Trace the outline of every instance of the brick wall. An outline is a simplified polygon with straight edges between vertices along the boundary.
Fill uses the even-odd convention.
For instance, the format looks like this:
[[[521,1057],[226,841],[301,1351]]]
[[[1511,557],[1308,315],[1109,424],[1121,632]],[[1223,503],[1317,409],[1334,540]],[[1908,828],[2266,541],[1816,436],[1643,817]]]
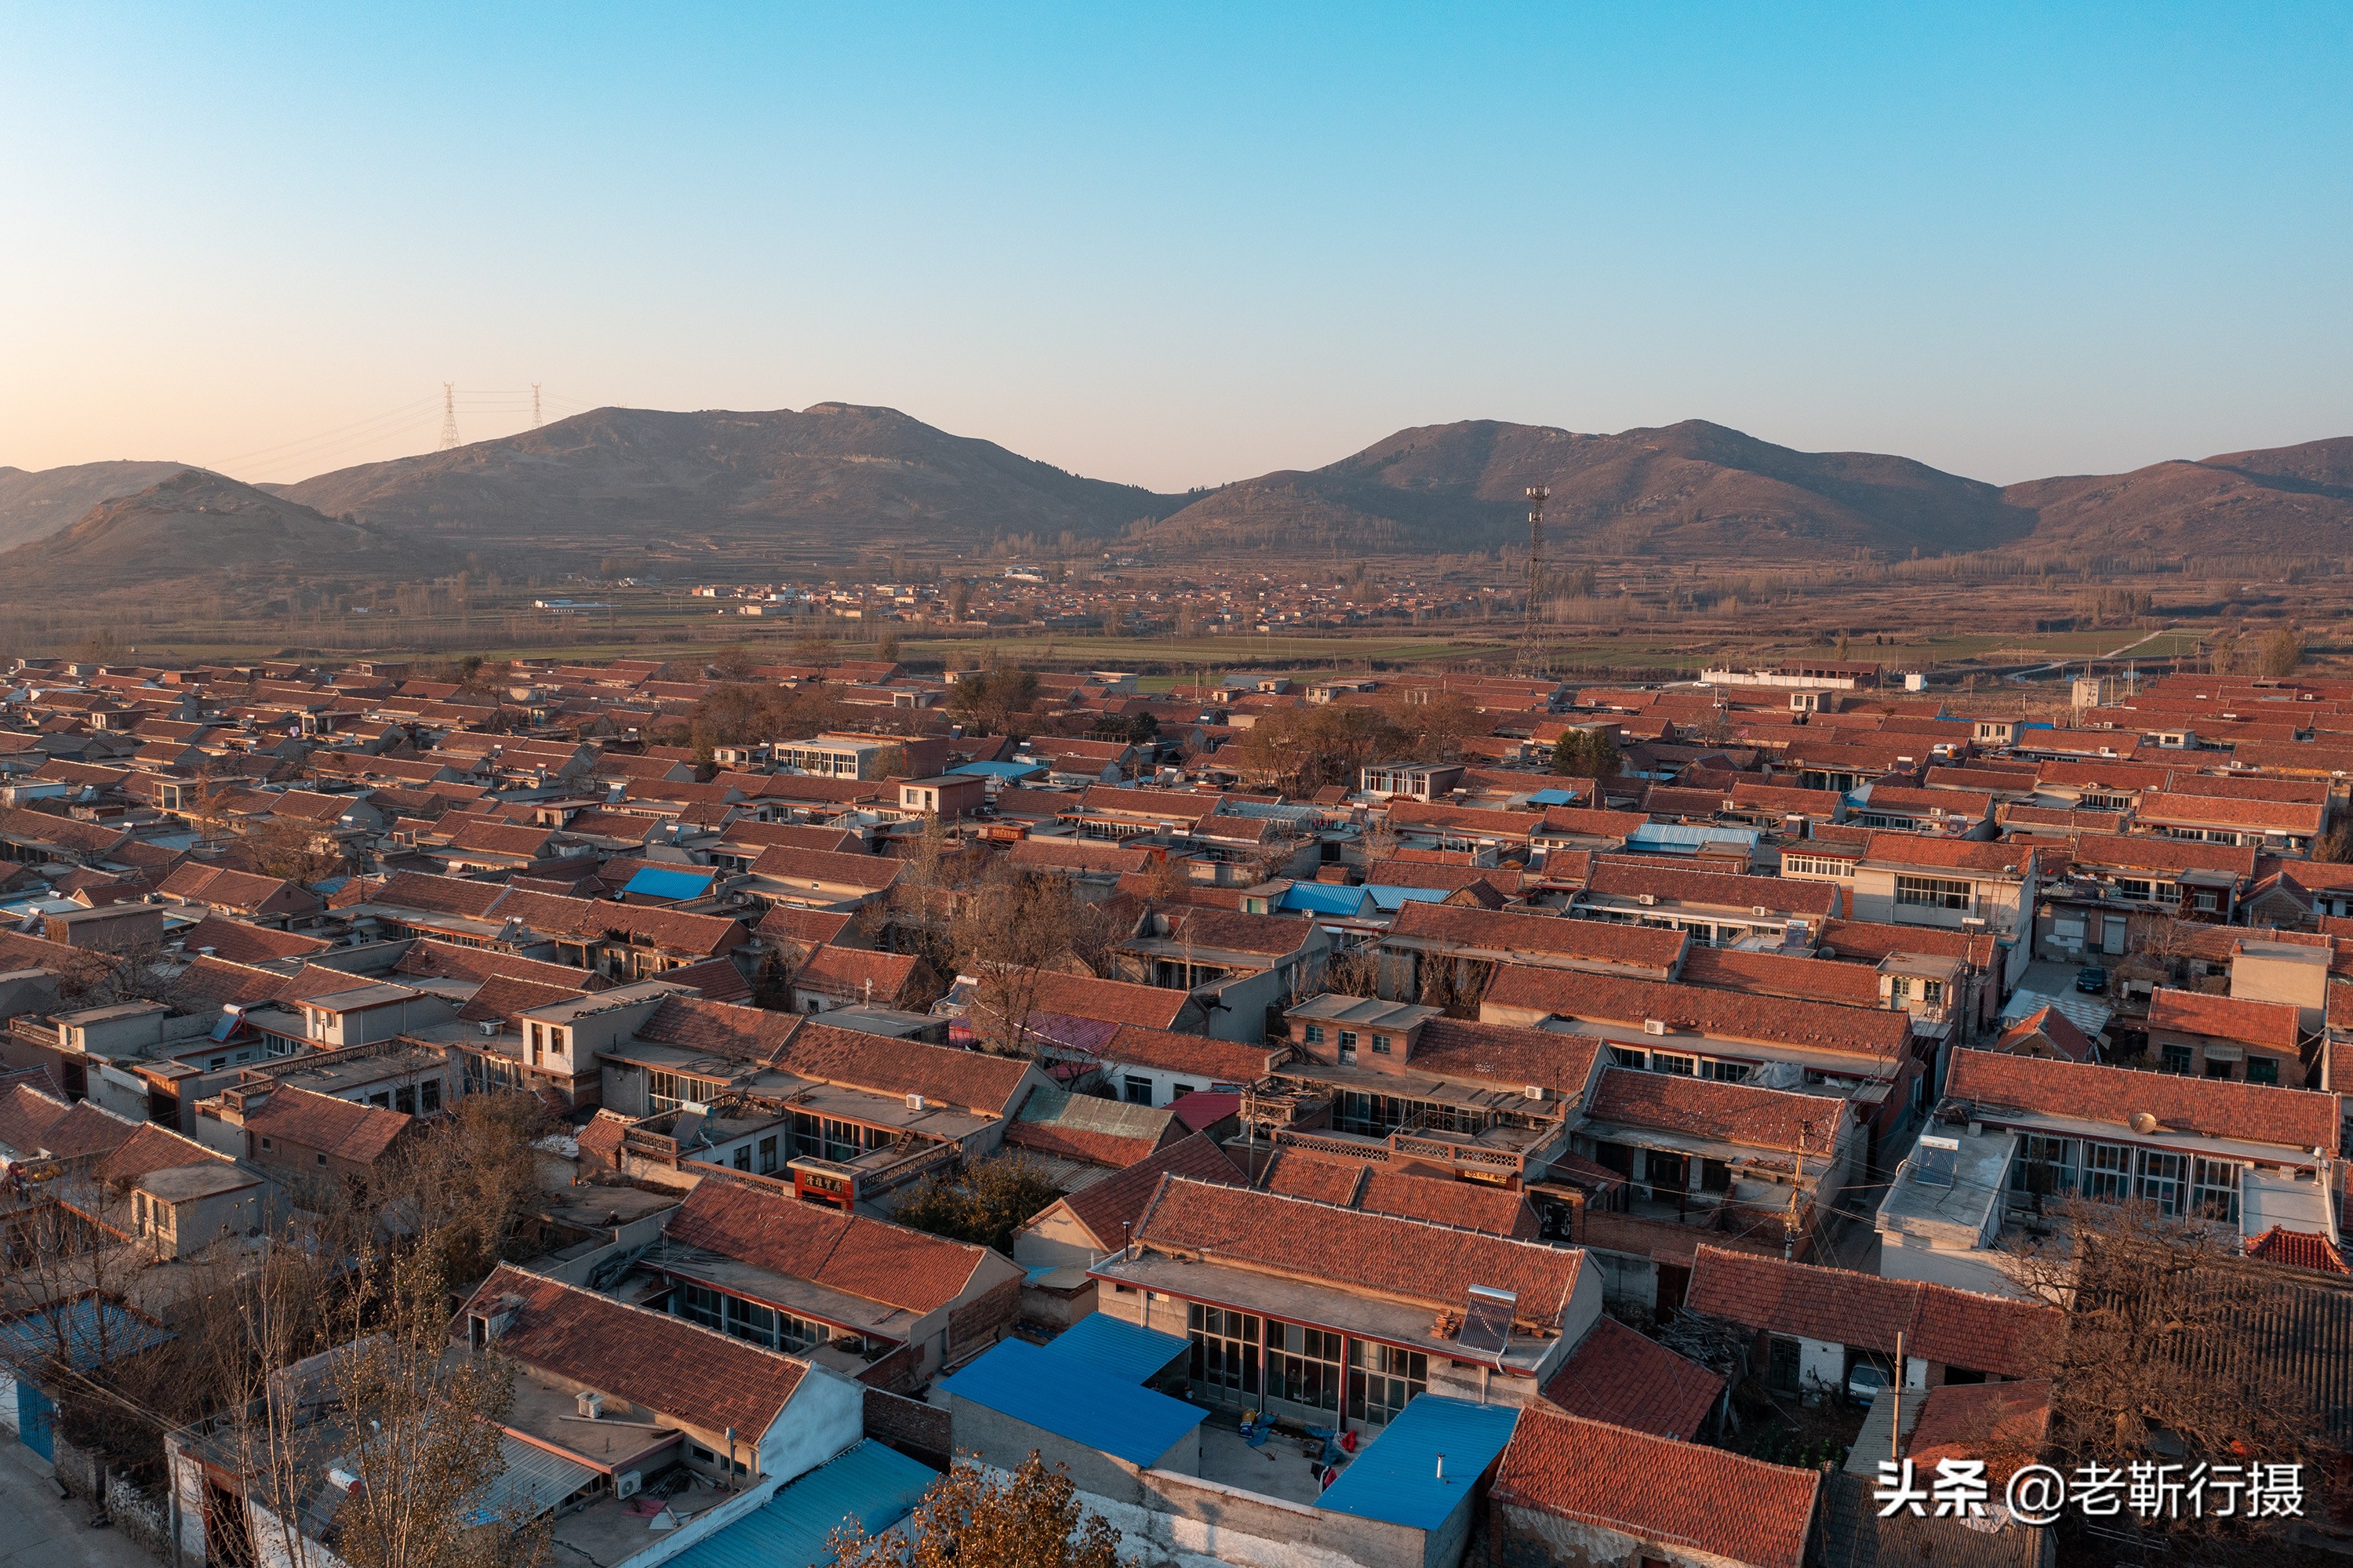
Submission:
[[[860,1372],[858,1381],[870,1388],[903,1393],[913,1388],[920,1380],[923,1348],[919,1343],[910,1342],[876,1360]]]
[[[1019,1318],[1021,1277],[1018,1276],[1005,1280],[979,1297],[951,1311],[949,1325],[950,1360],[959,1360],[966,1351],[997,1339]]]
[[[952,1427],[948,1411],[869,1386],[864,1394],[864,1436],[943,1470],[950,1463]]]

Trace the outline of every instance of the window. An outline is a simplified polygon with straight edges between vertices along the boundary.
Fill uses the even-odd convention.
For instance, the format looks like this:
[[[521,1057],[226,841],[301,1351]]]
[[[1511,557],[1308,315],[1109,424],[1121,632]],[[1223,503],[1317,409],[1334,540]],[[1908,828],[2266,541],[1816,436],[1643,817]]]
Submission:
[[[2190,1212],[2209,1219],[2235,1224],[2239,1218],[2240,1167],[2233,1163],[2199,1158],[2194,1160],[2194,1180],[2190,1199]]]
[[[1922,986],[1922,1000],[1926,1003],[1932,1006],[1942,1002],[1945,982],[1939,980],[1929,979],[1924,980]]]
[[[1129,1074],[1124,1077],[1124,1095],[1127,1103],[1150,1106],[1153,1096],[1153,1085],[1148,1077]]]
[[[844,1161],[855,1160],[863,1150],[862,1128],[857,1123],[797,1111],[794,1116],[794,1145],[797,1155]]]
[[[1255,1397],[1260,1393],[1260,1318],[1194,1303],[1188,1305],[1189,1372],[1192,1381],[1216,1390],[1226,1390]]]
[[[2246,1061],[2245,1081],[2251,1084],[2276,1086],[2279,1081],[2279,1063],[2275,1057],[2250,1055]]]
[[[2083,1145],[2081,1189],[2087,1197],[2119,1202],[2127,1197],[2133,1150],[2131,1147],[2086,1141]]]
[[[778,1168],[777,1137],[772,1135],[762,1139],[759,1142],[759,1171],[764,1174],[773,1174]]]
[[[1305,1026],[1304,1034],[1304,1044],[1320,1044],[1325,1042],[1325,1033],[1321,1024],[1310,1023]]]
[[[1895,879],[1895,902],[1900,906],[1937,908],[1958,911],[1971,908],[1973,887],[1968,881],[1899,874]]]
[[[649,1102],[651,1111],[659,1112],[679,1108],[681,1105],[708,1103],[720,1086],[702,1080],[666,1071],[649,1069],[647,1074]]]
[[[742,1171],[750,1171],[752,1163],[752,1146],[748,1143],[733,1150],[732,1164],[733,1169]]]
[[[419,1086],[420,1090],[419,1101],[420,1114],[428,1116],[438,1114],[441,1107],[441,1080],[437,1077],[425,1080]]]
[[[2178,1075],[2189,1075],[2192,1066],[2192,1051],[2189,1046],[2180,1044],[2166,1044],[2159,1049],[2164,1071]]]
[[[2193,908],[2200,912],[2214,912],[2218,909],[2217,895],[2211,891],[2200,891],[2194,894],[2193,900]]]
[[[2138,1176],[2136,1192],[2138,1198],[2154,1204],[2163,1213],[2173,1216],[2181,1213],[2185,1196],[2184,1187],[2188,1174],[2188,1156],[2143,1149],[2138,1155]]]
[[[723,1327],[723,1297],[718,1292],[692,1282],[680,1282],[675,1288],[672,1297],[672,1313],[709,1328],[719,1329]]]
[[[1338,1035],[1338,1048],[1345,1053],[1353,1053],[1357,1048],[1358,1037],[1356,1031],[1342,1030]]]
[[[1371,1037],[1371,1049],[1374,1054],[1391,1054],[1391,1037],[1382,1033],[1374,1033]]]
[[[404,1114],[415,1115],[417,1109],[416,1086],[411,1085],[398,1087],[395,1093],[393,1108]]]
[[[220,1071],[227,1065],[227,1058],[223,1056],[210,1058],[207,1063],[207,1071]]]
[[[1427,1357],[1424,1352],[1354,1340],[1349,1345],[1349,1416],[1382,1424],[1393,1418],[1413,1396],[1427,1391]]]
[[[390,1091],[380,1091],[368,1096],[367,1104],[375,1108],[392,1109],[392,1097]]]
[[[1653,1052],[1651,1058],[1652,1071],[1662,1074],[1689,1076],[1695,1075],[1696,1059],[1689,1055]]]
[[[2019,1132],[2019,1158],[2010,1170],[2010,1189],[2042,1198],[2064,1192],[2075,1192],[2075,1140],[2071,1137],[2046,1137],[2039,1132]]]
[[[2139,901],[2145,901],[2150,899],[2153,885],[2149,880],[2120,877],[2116,879],[2114,885],[2117,895],[2122,898]]]
[[[1742,1083],[1746,1081],[1754,1070],[1750,1064],[1708,1059],[1702,1062],[1702,1076],[1717,1081],[1730,1083]]]
[[[1266,1325],[1268,1396],[1316,1408],[1336,1411],[1339,1402],[1341,1337],[1335,1333],[1269,1320]]]
[[[1889,998],[1891,1001],[1899,1004],[1908,1001],[1910,993],[1910,980],[1908,977],[1897,975],[1889,978]]]
[[[328,1156],[322,1151],[314,1155],[315,1164],[322,1168],[328,1164]]]
[[[1641,1049],[1618,1046],[1610,1046],[1609,1051],[1612,1065],[1635,1070],[1644,1070],[1647,1065],[1647,1053]]]
[[[2232,1075],[2232,1065],[2229,1060],[2210,1059],[2205,1065],[2203,1076],[2208,1079],[2220,1080],[2230,1080]]]

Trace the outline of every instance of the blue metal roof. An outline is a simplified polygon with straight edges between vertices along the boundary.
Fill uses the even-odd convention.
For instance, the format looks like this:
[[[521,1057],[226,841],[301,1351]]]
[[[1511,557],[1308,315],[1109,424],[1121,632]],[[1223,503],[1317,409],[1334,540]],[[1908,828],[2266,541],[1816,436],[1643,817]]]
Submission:
[[[708,892],[715,874],[709,871],[646,866],[637,871],[624,886],[623,893],[681,900],[700,897]]]
[[[1190,1349],[1187,1340],[1096,1312],[1087,1315],[1044,1347],[1050,1353],[1072,1359],[1128,1383],[1143,1383]]]
[[[71,1351],[73,1369],[86,1372],[108,1361],[139,1353],[176,1337],[172,1333],[117,1304],[101,1305],[87,1297],[77,1299],[53,1316],[54,1309],[34,1311],[0,1323],[0,1358],[31,1368],[58,1353],[61,1343]]]
[[[1040,764],[989,761],[966,763],[948,770],[950,774],[987,777],[1008,780],[1026,779],[1047,771]]]
[[[1542,806],[1570,806],[1576,803],[1577,796],[1570,790],[1555,789],[1538,790],[1528,797],[1528,804]]]
[[[1024,1341],[1006,1339],[939,1386],[951,1393],[1062,1437],[1101,1450],[1141,1467],[1152,1466],[1206,1417],[1207,1412],[1107,1373],[1089,1361],[1071,1355],[1056,1355]]]
[[[674,1568],[816,1568],[835,1561],[827,1541],[833,1531],[855,1523],[872,1535],[906,1518],[938,1472],[878,1442],[863,1439],[824,1465],[788,1482],[766,1505],[726,1526],[670,1560]]]
[[[1347,916],[1355,916],[1363,908],[1366,895],[1363,887],[1314,883],[1294,883],[1284,894],[1277,906],[1283,911],[1311,911],[1317,914]]]
[[[1427,1393],[1413,1399],[1317,1499],[1321,1509],[1433,1531],[1469,1499],[1479,1478],[1502,1452],[1514,1430],[1518,1414],[1516,1407],[1482,1404]],[[1444,1478],[1438,1475],[1439,1456],[1444,1455]]]
[[[1372,895],[1377,910],[1394,913],[1408,902],[1442,903],[1449,895],[1449,890],[1432,888],[1378,885],[1367,885],[1364,890]]]

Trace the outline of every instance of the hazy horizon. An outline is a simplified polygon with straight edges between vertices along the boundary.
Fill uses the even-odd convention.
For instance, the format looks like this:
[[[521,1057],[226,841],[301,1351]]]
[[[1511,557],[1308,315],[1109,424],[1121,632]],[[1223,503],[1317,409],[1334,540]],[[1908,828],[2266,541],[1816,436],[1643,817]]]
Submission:
[[[516,433],[539,381],[549,422],[588,407],[796,408],[828,400],[882,405],[1083,474],[1171,492],[1335,461],[1402,427],[1484,417],[1601,432],[1703,418],[1799,449],[1888,451],[1997,483],[2353,434],[2352,12],[2332,7],[1721,13],[1209,8],[1161,16],[1081,10],[434,10],[366,15],[196,7],[0,14],[0,202],[17,236],[0,261],[0,466],[167,459],[272,482],[434,449],[448,380],[468,441]]]

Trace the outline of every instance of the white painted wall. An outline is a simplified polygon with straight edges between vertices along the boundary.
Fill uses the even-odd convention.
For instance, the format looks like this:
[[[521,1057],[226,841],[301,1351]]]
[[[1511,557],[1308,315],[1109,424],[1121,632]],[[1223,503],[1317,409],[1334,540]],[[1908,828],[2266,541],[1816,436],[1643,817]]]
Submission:
[[[757,1448],[763,1478],[781,1482],[788,1481],[832,1458],[863,1437],[863,1390],[855,1381],[811,1363],[782,1412],[762,1436]]]

